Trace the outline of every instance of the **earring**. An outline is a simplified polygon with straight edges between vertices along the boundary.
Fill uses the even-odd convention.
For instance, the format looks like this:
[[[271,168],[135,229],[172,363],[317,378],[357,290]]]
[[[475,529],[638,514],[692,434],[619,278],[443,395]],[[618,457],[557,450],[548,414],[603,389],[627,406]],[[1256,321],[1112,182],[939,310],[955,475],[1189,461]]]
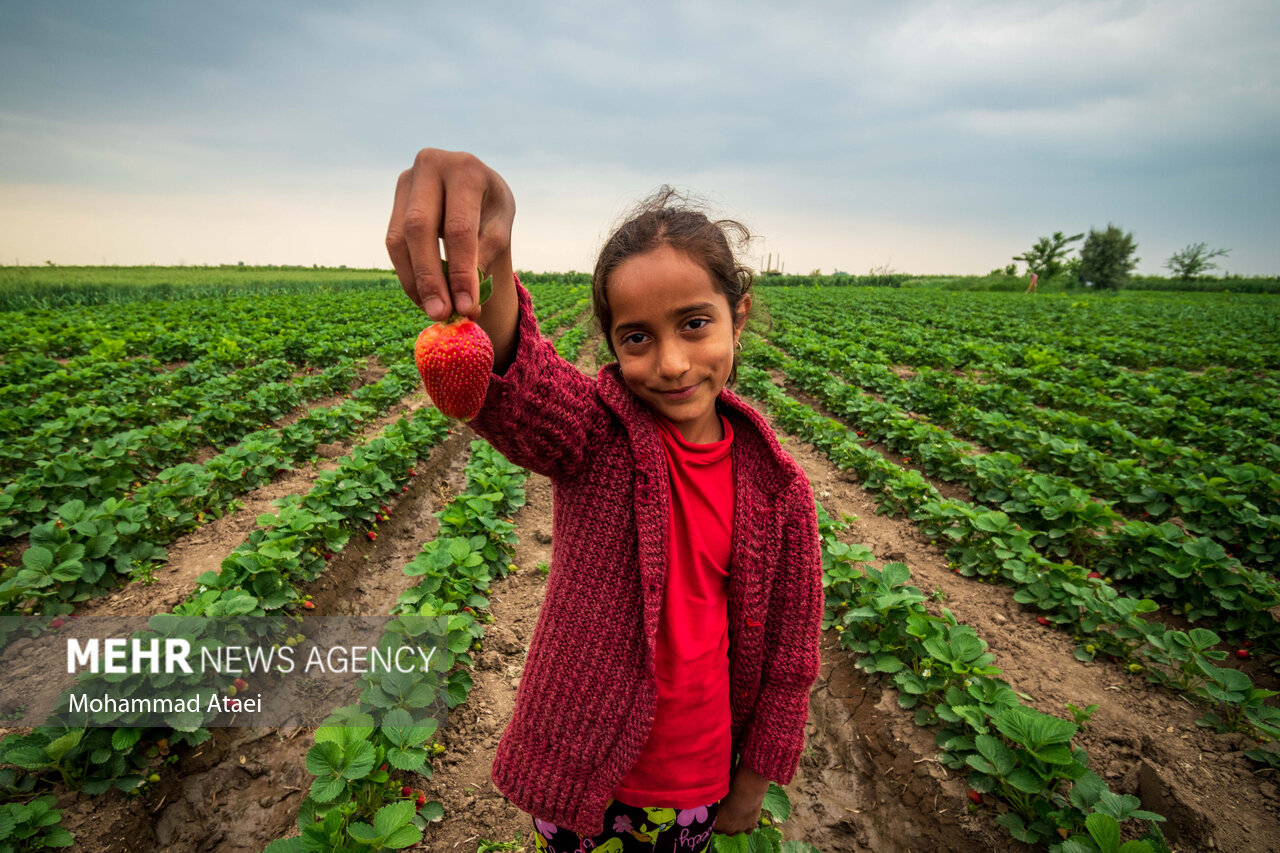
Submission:
[[[741,341],[740,340],[735,340],[735,350],[740,352],[743,348]]]

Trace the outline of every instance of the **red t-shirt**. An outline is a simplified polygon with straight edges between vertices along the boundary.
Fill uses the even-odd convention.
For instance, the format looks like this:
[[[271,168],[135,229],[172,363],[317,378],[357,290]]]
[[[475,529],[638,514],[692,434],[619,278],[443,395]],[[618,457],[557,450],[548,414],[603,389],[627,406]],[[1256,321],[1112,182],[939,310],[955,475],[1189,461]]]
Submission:
[[[727,606],[734,509],[733,475],[730,452],[733,435],[728,421],[721,414],[724,436],[720,441],[699,445],[687,443],[674,425],[661,416],[655,417],[667,458],[672,500],[667,527],[668,561],[663,604],[656,641],[657,706],[652,730],[639,758],[615,791],[614,798],[636,807],[696,808],[722,799],[729,792],[731,761],[731,718],[729,700],[729,648]]]

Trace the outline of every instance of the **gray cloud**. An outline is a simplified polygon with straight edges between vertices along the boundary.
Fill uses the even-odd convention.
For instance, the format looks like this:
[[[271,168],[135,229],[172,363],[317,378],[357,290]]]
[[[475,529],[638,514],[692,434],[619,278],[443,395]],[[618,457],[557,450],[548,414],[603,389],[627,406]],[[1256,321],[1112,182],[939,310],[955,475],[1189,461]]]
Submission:
[[[920,241],[929,229],[962,225],[986,235],[950,269],[985,272],[1048,231],[1117,222],[1136,231],[1149,272],[1176,247],[1199,239],[1234,247],[1230,267],[1243,272],[1276,272],[1280,258],[1271,236],[1278,225],[1276,140],[1280,135],[1280,11],[1271,2],[1205,4],[1180,2],[802,3],[784,10],[766,3],[512,4],[474,9],[443,3],[168,4],[158,3],[6,5],[0,12],[0,72],[9,83],[0,94],[0,181],[122,192],[272,191],[350,181],[340,176],[385,172],[388,185],[422,145],[471,149],[507,173],[541,177],[533,186],[556,187],[555,197],[521,197],[522,210],[564,210],[559,198],[579,196],[601,211],[664,180],[718,180],[699,187],[771,221],[887,222]],[[921,247],[901,263],[942,270],[946,263]],[[858,268],[835,249],[804,264]]]

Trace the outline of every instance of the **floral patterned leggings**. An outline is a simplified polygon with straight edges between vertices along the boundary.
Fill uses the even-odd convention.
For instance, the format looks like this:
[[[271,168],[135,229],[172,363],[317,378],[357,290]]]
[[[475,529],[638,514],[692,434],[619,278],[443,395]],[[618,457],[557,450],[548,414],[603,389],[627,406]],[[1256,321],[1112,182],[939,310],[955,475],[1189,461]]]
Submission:
[[[719,802],[692,809],[644,808],[631,806],[611,799],[606,809],[603,834],[589,838],[534,818],[536,853],[701,853],[708,850]]]

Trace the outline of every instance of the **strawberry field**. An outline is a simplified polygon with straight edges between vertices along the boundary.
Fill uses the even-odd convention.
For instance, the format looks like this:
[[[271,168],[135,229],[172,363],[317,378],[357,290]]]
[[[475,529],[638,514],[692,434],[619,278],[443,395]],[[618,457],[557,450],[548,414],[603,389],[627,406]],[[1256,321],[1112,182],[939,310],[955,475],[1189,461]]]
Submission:
[[[69,285],[46,304],[30,298],[0,314],[0,652],[7,677],[0,693],[0,850],[518,850],[532,850],[530,821],[494,790],[487,773],[515,696],[551,560],[551,483],[516,468],[424,397],[411,353],[424,317],[384,275],[308,281],[291,273],[287,283],[219,281],[207,292],[180,286],[147,297],[147,284]],[[1018,294],[827,286],[759,286],[735,389],[766,415],[812,482],[821,510],[827,593],[823,656],[801,769],[750,850],[780,836],[791,850],[1058,850],[1062,853],[1280,849],[1280,305],[1268,294]],[[299,661],[319,649],[434,649],[406,672],[328,663],[321,672],[270,666],[215,672],[68,673],[68,643],[100,638],[181,641],[212,656],[250,645]],[[609,353],[592,326],[589,284],[580,276],[528,276],[541,328],[565,357],[593,376]],[[71,688],[96,694],[216,693],[218,703],[178,713],[66,717]],[[276,716],[251,716],[257,696]]]

